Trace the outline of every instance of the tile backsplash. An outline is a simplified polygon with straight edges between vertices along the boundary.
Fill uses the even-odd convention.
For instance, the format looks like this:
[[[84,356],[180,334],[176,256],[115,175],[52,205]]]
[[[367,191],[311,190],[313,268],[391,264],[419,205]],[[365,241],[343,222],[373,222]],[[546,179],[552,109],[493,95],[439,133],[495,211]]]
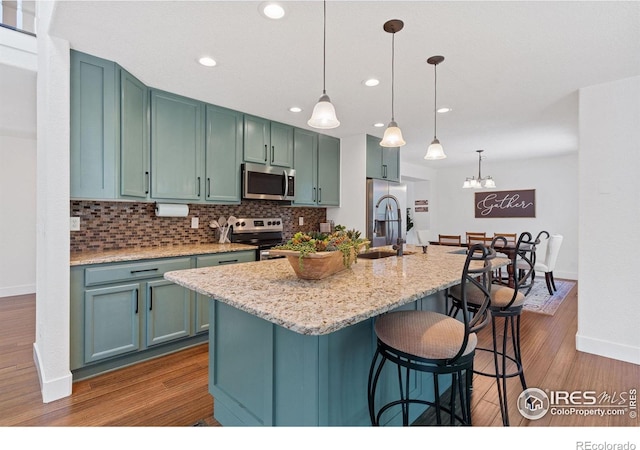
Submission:
[[[70,205],[70,217],[80,217],[81,226],[79,231],[71,231],[70,236],[70,252],[110,250],[126,248],[207,243],[217,242],[217,231],[209,227],[209,222],[222,216],[226,218],[232,215],[238,218],[282,217],[284,226],[284,239],[289,239],[298,231],[318,231],[320,222],[326,222],[326,208],[304,208],[284,206],[278,202],[245,200],[239,205],[213,205],[189,204],[189,213],[187,217],[156,217],[155,212],[155,203],[71,200]],[[194,216],[199,218],[199,228],[191,229],[191,220]],[[304,226],[298,226],[298,217],[304,217]]]

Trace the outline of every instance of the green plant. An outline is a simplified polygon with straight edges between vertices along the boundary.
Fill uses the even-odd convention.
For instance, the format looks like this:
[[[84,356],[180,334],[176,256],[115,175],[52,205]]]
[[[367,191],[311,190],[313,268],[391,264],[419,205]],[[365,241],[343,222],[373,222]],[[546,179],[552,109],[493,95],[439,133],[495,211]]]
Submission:
[[[361,233],[355,229],[347,230],[343,225],[336,225],[335,230],[331,233],[309,232],[311,233],[298,232],[287,243],[273,248],[299,252],[299,262],[301,269],[303,266],[303,259],[309,254],[319,252],[341,251],[343,255],[343,263],[346,267],[350,267],[352,251],[355,255],[354,262],[357,261],[357,255],[362,245],[369,249],[369,241],[361,237]]]

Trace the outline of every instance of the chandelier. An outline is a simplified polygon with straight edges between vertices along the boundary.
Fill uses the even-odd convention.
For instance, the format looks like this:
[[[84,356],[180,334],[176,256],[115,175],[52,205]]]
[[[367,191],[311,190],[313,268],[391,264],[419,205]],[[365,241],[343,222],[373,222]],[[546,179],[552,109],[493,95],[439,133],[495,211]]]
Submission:
[[[481,162],[483,158],[482,155],[483,150],[475,150],[478,154],[478,178],[472,177],[471,178],[467,177],[462,187],[465,188],[495,188],[496,186],[494,181],[490,175],[484,178],[481,175]]]

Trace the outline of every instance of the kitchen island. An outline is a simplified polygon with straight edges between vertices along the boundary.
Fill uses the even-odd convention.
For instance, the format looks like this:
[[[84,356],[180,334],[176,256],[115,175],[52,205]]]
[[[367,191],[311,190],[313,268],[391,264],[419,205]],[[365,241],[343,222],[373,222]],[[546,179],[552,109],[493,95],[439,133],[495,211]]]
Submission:
[[[376,316],[395,309],[444,310],[444,289],[459,283],[465,258],[450,247],[430,246],[426,254],[422,254],[422,247],[408,248],[415,253],[401,257],[395,256],[373,260],[361,258],[350,268],[322,280],[299,280],[286,258],[231,266],[183,270],[164,273],[166,279],[210,297],[209,372],[209,389],[215,400],[214,417],[223,425],[346,426],[369,425],[367,398],[367,378],[376,343],[373,325]],[[423,398],[432,396],[427,379],[419,378],[413,383],[411,395]],[[396,395],[396,381],[391,373],[383,379],[379,391],[384,398]],[[507,264],[507,259],[495,259],[495,266]],[[421,412],[414,408],[414,419]]]

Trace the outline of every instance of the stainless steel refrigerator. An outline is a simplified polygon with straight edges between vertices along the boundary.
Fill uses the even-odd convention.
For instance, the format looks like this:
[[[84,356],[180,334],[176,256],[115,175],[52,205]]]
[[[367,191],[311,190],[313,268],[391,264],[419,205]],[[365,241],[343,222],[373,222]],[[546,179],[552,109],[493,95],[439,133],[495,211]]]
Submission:
[[[371,243],[371,247],[376,247],[396,244],[399,234],[406,240],[405,231],[406,217],[406,185],[399,183],[373,179],[367,179],[367,238]]]

